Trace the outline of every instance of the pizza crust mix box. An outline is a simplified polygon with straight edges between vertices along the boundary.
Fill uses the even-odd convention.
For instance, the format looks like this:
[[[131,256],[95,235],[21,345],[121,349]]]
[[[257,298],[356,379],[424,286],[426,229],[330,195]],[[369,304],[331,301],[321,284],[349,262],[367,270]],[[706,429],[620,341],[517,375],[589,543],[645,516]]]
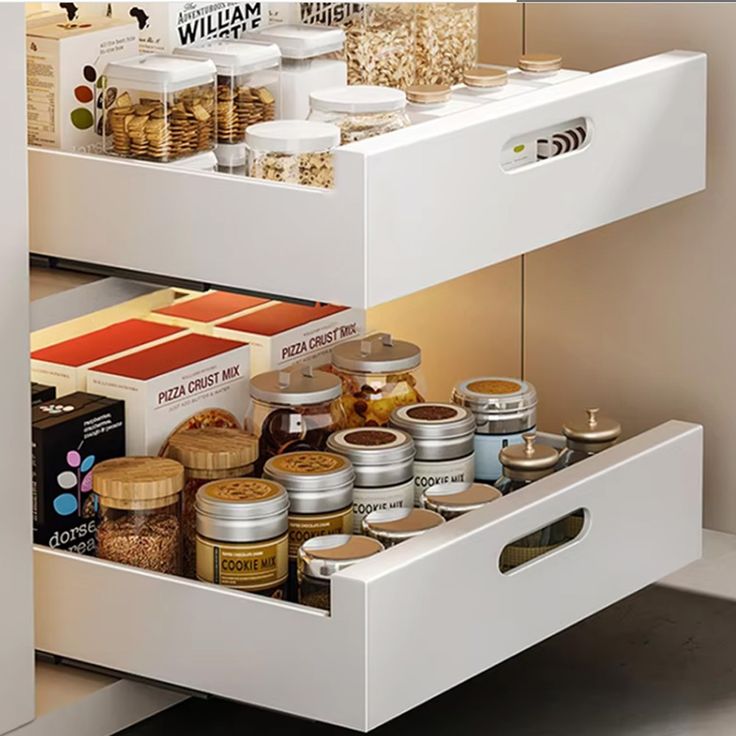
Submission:
[[[212,334],[213,327],[216,322],[253,312],[273,303],[268,299],[226,292],[214,291],[203,295],[198,294],[176,300],[173,304],[153,311],[148,315],[148,319],[165,324],[187,328],[196,333],[203,334]]]
[[[92,476],[95,466],[101,461],[125,455],[124,403],[120,401],[80,392],[36,405],[32,411],[32,429],[34,541],[39,544],[84,554],[94,554],[96,539],[96,501],[92,488]]]
[[[74,152],[101,153],[105,93],[102,87],[102,74],[108,62],[137,55],[137,26],[131,19],[120,21],[104,17],[93,17],[79,21],[56,23],[28,28],[26,34],[27,96],[28,144]]]
[[[178,431],[207,426],[242,428],[249,402],[250,347],[240,342],[203,335],[188,334],[167,342],[97,366],[88,371],[87,384],[90,391],[125,401],[127,449],[130,455],[162,455],[166,453],[169,438]]]
[[[31,355],[31,376],[33,381],[50,385],[56,388],[59,395],[86,390],[87,371],[94,365],[127,354],[140,348],[165,341],[184,334],[184,329],[138,319],[130,319],[93,332],[33,351]]]
[[[276,303],[257,312],[217,323],[212,331],[215,336],[248,342],[251,347],[251,370],[253,375],[304,362],[329,362],[330,351],[337,343],[355,338],[363,334],[365,327],[365,310],[331,305],[317,305],[313,306],[285,303]]]

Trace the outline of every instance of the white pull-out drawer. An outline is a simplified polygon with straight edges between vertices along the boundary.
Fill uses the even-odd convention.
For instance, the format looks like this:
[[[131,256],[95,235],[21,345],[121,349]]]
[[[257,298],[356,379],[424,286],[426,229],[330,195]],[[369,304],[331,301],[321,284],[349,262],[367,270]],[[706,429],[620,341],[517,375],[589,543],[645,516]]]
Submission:
[[[172,684],[364,731],[369,730],[699,558],[701,545],[702,428],[674,420],[628,440],[593,457],[368,560],[333,577],[332,614],[212,586],[40,547],[36,547],[36,646],[43,651]],[[587,510],[583,529],[575,540],[504,575],[498,567],[504,546],[580,508]]]
[[[493,102],[340,148],[335,154],[336,188],[328,191],[187,170],[183,168],[36,149],[30,151],[30,250],[44,255],[266,293],[357,306],[372,306],[702,190],[705,186],[706,56],[700,53],[673,51]],[[582,121],[588,132],[584,145],[572,152],[512,170],[501,166],[508,146],[554,128],[563,130]]]

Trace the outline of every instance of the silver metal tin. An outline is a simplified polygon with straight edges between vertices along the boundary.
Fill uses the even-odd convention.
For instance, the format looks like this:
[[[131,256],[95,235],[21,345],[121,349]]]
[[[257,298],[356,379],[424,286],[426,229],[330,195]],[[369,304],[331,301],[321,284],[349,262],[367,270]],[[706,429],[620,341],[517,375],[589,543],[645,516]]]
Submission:
[[[504,377],[478,377],[460,381],[454,388],[452,394],[452,403],[466,407],[475,415],[476,423],[475,432],[479,434],[511,434],[526,431],[536,426],[537,392],[532,384],[524,380]],[[498,392],[479,390],[484,387],[492,388],[494,384],[507,389],[517,389]]]
[[[348,458],[340,454],[330,452],[304,451],[282,454],[269,459],[265,464],[263,474],[264,478],[278,482],[287,489],[290,501],[290,512],[296,514],[309,514],[326,513],[346,508],[352,504],[355,473],[352,464]],[[325,467],[322,471],[299,472],[288,468],[292,461],[296,467],[301,460],[312,461],[322,461]]]
[[[422,534],[444,523],[445,519],[440,514],[426,509],[408,508],[395,508],[393,509],[374,511],[363,520],[362,525],[364,534],[381,542],[385,547],[389,547]]]
[[[310,366],[299,366],[288,370],[267,372],[256,375],[250,380],[250,394],[253,399],[273,404],[292,406],[319,404],[338,399],[342,393],[342,380],[334,374],[319,370],[315,370]]]
[[[243,543],[260,541],[278,537],[288,532],[289,497],[284,487],[272,481],[252,478],[219,480],[204,485],[198,490],[196,498],[196,530],[202,536],[215,541]],[[242,498],[243,494],[238,490],[247,480],[249,488],[257,494],[259,490],[258,484],[265,485],[272,496],[262,500]],[[211,495],[213,489],[217,487],[222,490],[227,485],[233,492],[225,491],[223,495],[229,495],[229,498],[216,498]]]
[[[331,451],[347,457],[352,463],[355,471],[355,486],[365,488],[392,486],[406,482],[413,477],[413,463],[415,455],[414,443],[410,435],[399,429],[384,427],[365,427],[341,430],[330,435],[327,441],[327,447]]]
[[[358,340],[349,341],[338,344],[332,351],[332,364],[336,369],[356,373],[391,373],[411,370],[418,367],[421,362],[421,349],[416,345],[409,342],[394,340],[390,334],[381,333]]]
[[[502,497],[502,493],[491,485],[476,483],[448,483],[437,485],[423,492],[421,499],[421,507],[437,512],[448,520],[483,507],[487,504]]]
[[[311,538],[299,548],[297,560],[298,572],[300,578],[305,575],[313,578],[328,579],[336,573],[348,568],[365,559],[383,550],[384,546],[377,540],[368,537],[344,534],[334,534]]]
[[[399,407],[392,412],[390,419],[391,426],[403,430],[413,438],[416,452],[415,460],[423,461],[440,461],[460,458],[471,454],[474,449],[474,436],[476,425],[475,417],[469,409],[455,404],[430,402]]]

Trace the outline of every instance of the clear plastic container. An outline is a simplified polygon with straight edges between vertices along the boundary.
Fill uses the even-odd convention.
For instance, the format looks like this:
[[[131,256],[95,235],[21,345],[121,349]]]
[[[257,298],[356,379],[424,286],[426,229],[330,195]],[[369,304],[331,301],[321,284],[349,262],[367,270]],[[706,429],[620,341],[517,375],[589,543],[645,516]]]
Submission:
[[[184,467],[172,459],[148,457],[128,457],[105,461],[94,467],[93,488],[98,498],[97,554],[99,558],[160,572],[177,575],[181,573],[182,524],[181,519],[181,491],[184,484]]]
[[[105,153],[130,158],[165,162],[211,150],[215,148],[215,64],[210,60],[189,59],[173,55],[148,55],[110,63],[105,71],[103,146]]]
[[[182,494],[183,570],[184,577],[196,578],[196,494],[201,486],[213,480],[253,476],[255,469],[254,464],[258,456],[257,438],[236,429],[209,427],[179,432],[170,439],[167,455],[185,467],[185,482]]]
[[[341,29],[302,24],[274,26],[252,34],[248,37],[277,45],[282,55],[282,94],[277,109],[277,117],[283,119],[306,119],[309,113],[309,96],[313,91],[347,85],[347,65],[342,56],[346,36]]]
[[[247,167],[248,175],[255,178],[322,188],[332,188],[334,184],[334,172],[333,151],[340,141],[340,129],[333,125],[314,121],[285,120],[257,124],[249,127],[246,133]]]
[[[406,94],[401,90],[384,87],[359,85],[320,90],[310,95],[310,120],[335,124],[340,128],[342,145],[394,131],[409,126],[411,122],[406,110]]]
[[[425,389],[423,375],[421,371],[421,351],[419,347],[409,342],[394,340],[390,334],[382,333],[362,339],[341,343],[332,350],[332,371],[342,379],[342,403],[345,411],[347,427],[384,426],[388,424],[392,411],[401,406],[424,402]]]
[[[249,125],[274,120],[281,91],[280,80],[281,53],[275,44],[251,43],[236,39],[218,39],[204,42],[198,45],[179,48],[174,53],[184,56],[210,60],[215,63],[217,74],[217,144],[216,153],[219,165],[233,167],[245,164],[245,130]]]

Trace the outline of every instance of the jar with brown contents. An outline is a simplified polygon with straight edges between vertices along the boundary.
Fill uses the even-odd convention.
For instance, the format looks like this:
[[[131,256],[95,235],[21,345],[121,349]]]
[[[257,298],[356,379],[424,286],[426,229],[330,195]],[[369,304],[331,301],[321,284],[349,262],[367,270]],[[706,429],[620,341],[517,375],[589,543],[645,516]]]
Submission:
[[[174,435],[169,442],[168,455],[182,464],[186,473],[182,497],[183,555],[183,572],[184,576],[194,579],[196,575],[196,494],[201,486],[213,480],[250,476],[254,474],[254,464],[258,456],[257,440],[253,436],[235,429],[213,427],[187,430]]]
[[[128,457],[104,461],[94,468],[93,488],[99,499],[99,517],[97,533],[97,556],[103,559],[169,574],[181,574],[181,505],[180,493],[184,483],[184,467],[172,459],[148,457]]]

